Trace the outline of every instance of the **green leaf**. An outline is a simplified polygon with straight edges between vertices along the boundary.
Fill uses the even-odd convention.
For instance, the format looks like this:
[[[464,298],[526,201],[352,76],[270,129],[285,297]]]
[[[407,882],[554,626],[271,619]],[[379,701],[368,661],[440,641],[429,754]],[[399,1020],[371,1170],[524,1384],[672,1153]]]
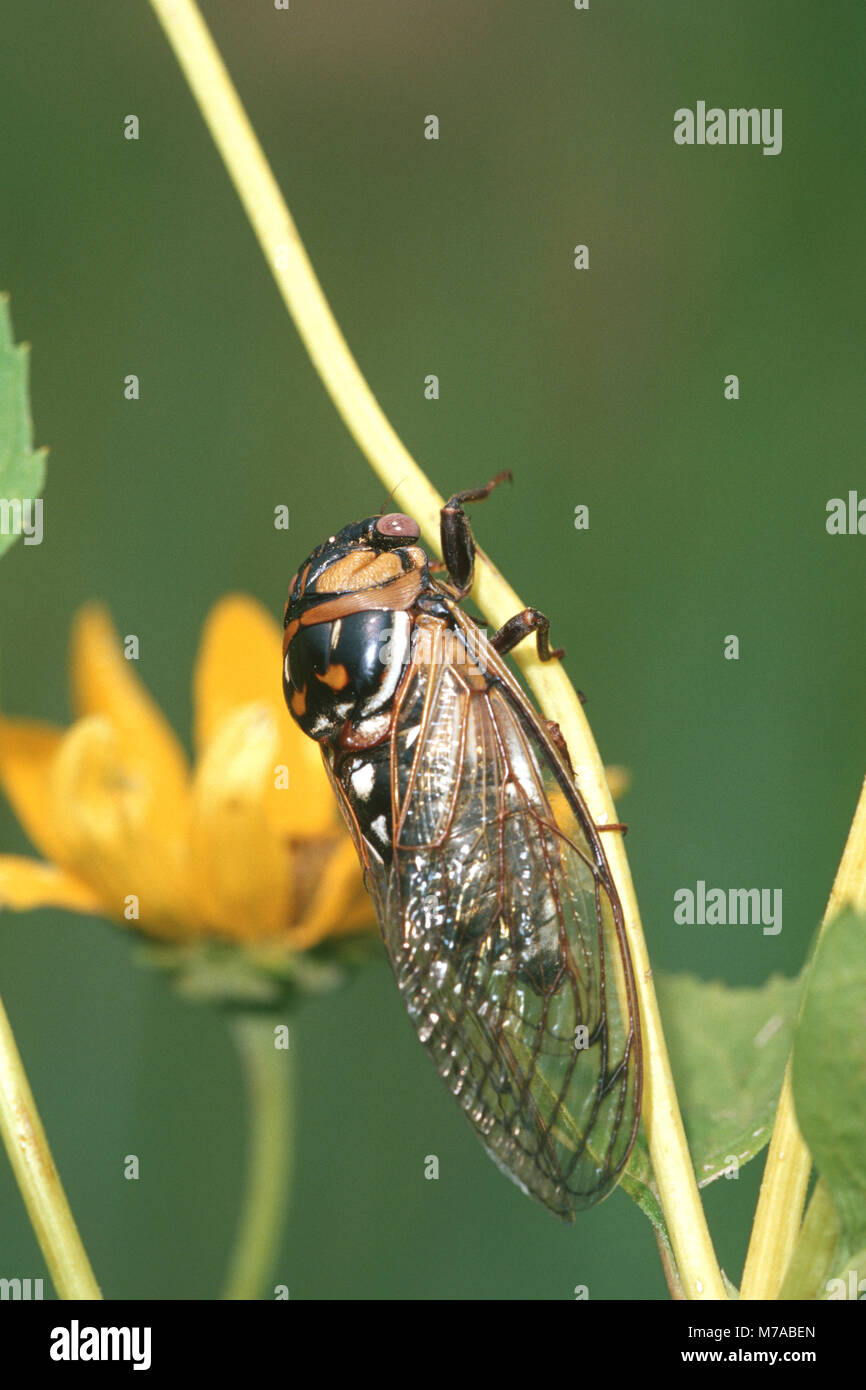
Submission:
[[[41,537],[41,502],[38,520],[33,503],[41,494],[44,482],[46,450],[33,451],[28,385],[28,346],[14,344],[7,296],[0,294],[0,556],[11,546],[23,527],[26,534]]]
[[[792,1079],[795,1109],[802,1134],[831,1193],[850,1249],[856,1250],[866,1245],[866,919],[847,908],[828,925],[818,944],[808,976],[802,1013],[795,1034]]]
[[[619,1183],[661,1233],[669,1245],[669,1240],[660,1201],[651,1166],[645,1132],[641,1125],[625,1171]]]
[[[641,1124],[625,1171],[620,1180],[620,1187],[636,1204],[652,1224],[662,1260],[666,1278],[672,1297],[684,1298],[675,1257],[650,1160],[648,1146],[643,1124]]]
[[[801,981],[772,977],[761,989],[733,989],[683,974],[656,977],[658,998],[678,1096],[697,1177],[702,1187],[723,1174],[733,1154],[741,1164],[754,1157],[769,1140],[792,1038],[793,1024],[801,992]],[[641,1130],[620,1185],[651,1220],[673,1276],[677,1278],[670,1243],[651,1168],[645,1138]],[[730,1296],[737,1292],[723,1273]]]
[[[676,1262],[658,1192],[653,1176],[644,1129],[641,1124],[627,1167],[620,1180],[620,1185],[653,1225],[669,1284],[672,1279],[679,1290],[679,1279]]]
[[[782,1300],[811,1300],[826,1297],[830,1284],[829,1275],[838,1270],[840,1260],[846,1260],[845,1251],[840,1249],[841,1229],[835,1205],[823,1179],[819,1177],[811,1199],[778,1297]]]
[[[769,1140],[790,1047],[795,1016],[801,992],[801,981],[774,976],[759,988],[733,988],[687,975],[657,977],[658,998],[677,1092],[698,1182],[701,1187],[721,1176],[734,1156],[741,1165],[759,1153]]]

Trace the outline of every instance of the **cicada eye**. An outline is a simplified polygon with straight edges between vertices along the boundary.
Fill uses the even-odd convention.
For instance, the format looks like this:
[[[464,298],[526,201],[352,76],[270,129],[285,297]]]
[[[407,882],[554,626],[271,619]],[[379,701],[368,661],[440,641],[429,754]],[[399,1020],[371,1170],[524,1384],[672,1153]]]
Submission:
[[[412,541],[418,540],[420,536],[420,528],[415,520],[404,514],[395,513],[382,516],[376,521],[375,529],[378,534],[385,538]]]

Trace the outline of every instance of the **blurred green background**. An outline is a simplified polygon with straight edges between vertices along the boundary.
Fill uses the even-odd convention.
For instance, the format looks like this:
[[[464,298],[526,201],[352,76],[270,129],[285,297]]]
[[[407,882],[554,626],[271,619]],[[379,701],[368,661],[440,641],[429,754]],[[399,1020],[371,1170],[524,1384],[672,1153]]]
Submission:
[[[511,467],[516,481],[474,514],[477,535],[524,599],[550,613],[605,759],[631,768],[628,848],[654,965],[746,985],[799,969],[827,897],[866,764],[862,538],[826,535],[826,500],[866,485],[861,446],[862,106],[863,5],[785,0],[600,4],[578,13],[568,0],[292,0],[291,9],[208,0],[202,5],[351,347],[396,428],[444,495]],[[2,274],[17,337],[31,342],[35,442],[50,445],[43,545],[16,546],[0,567],[2,700],[6,712],[66,722],[66,635],[78,605],[102,597],[122,631],[141,635],[140,674],[189,745],[191,669],[202,620],[220,594],[244,589],[280,615],[288,576],[326,532],[380,507],[384,492],[344,429],[302,349],[177,66],[146,2],[18,3],[6,6],[0,76]],[[298,1298],[569,1298],[584,1283],[593,1299],[667,1297],[650,1227],[620,1192],[566,1229],[498,1175],[417,1045],[381,953],[340,993],[308,1001],[295,1022],[299,1117],[293,1208],[276,1277]],[[245,1112],[239,1070],[221,1018],[182,1002],[134,962],[128,938],[102,922],[45,912],[2,918],[0,983],[68,1192],[99,1278],[108,1297],[216,1298],[235,1226]],[[675,147],[673,111],[697,103],[784,108],[784,149]],[[783,889],[784,930],[675,926],[672,894],[694,883]],[[739,1275],[762,1161],[705,1194],[718,1254],[733,1278]],[[0,1276],[44,1273],[5,1161],[0,1164]],[[3,805],[0,850],[26,852],[28,843]],[[140,1155],[141,1181],[123,1181],[123,1155]],[[590,245],[590,271],[571,268],[575,243]],[[291,531],[273,530],[276,504],[291,506]],[[141,400],[123,400],[123,377],[140,376]],[[739,374],[741,400],[724,401],[723,378]],[[740,636],[740,661],[722,659],[726,634]],[[422,138],[427,113],[440,116],[439,142]],[[441,400],[424,400],[426,374],[440,376]],[[576,504],[590,506],[590,530],[573,529]],[[440,1181],[422,1177],[428,1153],[440,1156]],[[128,113],[141,121],[138,143],[122,138]]]

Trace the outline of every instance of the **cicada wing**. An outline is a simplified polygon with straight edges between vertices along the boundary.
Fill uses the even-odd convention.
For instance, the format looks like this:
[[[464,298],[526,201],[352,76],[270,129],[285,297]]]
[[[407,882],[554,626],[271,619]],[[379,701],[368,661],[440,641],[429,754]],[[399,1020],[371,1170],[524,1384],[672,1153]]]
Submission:
[[[632,973],[615,896],[596,833],[551,741],[494,650],[486,649],[487,680],[467,682],[458,664],[435,655],[409,668],[392,731],[394,856],[380,912],[385,942],[398,982],[418,1034],[494,1160],[517,1184],[566,1220],[608,1193],[628,1156],[637,1128],[640,1099],[640,1060]]]

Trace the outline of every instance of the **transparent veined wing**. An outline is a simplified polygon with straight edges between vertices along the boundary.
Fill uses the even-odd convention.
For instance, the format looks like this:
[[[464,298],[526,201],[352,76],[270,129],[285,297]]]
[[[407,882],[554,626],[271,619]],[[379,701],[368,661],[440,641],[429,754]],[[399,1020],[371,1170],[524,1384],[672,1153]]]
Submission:
[[[389,958],[413,1022],[439,1073],[470,1119],[491,1156],[518,1185],[565,1220],[610,1192],[631,1150],[639,1118],[641,1081],[639,1031],[632,973],[618,903],[596,832],[560,755],[505,665],[488,643],[467,655],[466,640],[479,641],[469,620],[455,609],[452,628],[438,619],[428,621],[426,650],[413,657],[397,699],[390,741],[393,852],[390,864],[375,859],[367,869]]]
[[[521,1187],[566,1220],[610,1191],[630,1151],[638,1123],[641,1084],[640,1047],[633,979],[617,900],[596,832],[560,755],[499,656],[483,642],[479,667],[476,631],[459,610],[453,611],[454,632],[437,620],[429,623],[397,696],[389,740],[364,755],[390,785],[388,852],[382,853],[382,825],[372,838],[359,821],[369,806],[353,806],[348,786],[328,768],[363,861],[395,976],[419,1036],[496,1162]]]

